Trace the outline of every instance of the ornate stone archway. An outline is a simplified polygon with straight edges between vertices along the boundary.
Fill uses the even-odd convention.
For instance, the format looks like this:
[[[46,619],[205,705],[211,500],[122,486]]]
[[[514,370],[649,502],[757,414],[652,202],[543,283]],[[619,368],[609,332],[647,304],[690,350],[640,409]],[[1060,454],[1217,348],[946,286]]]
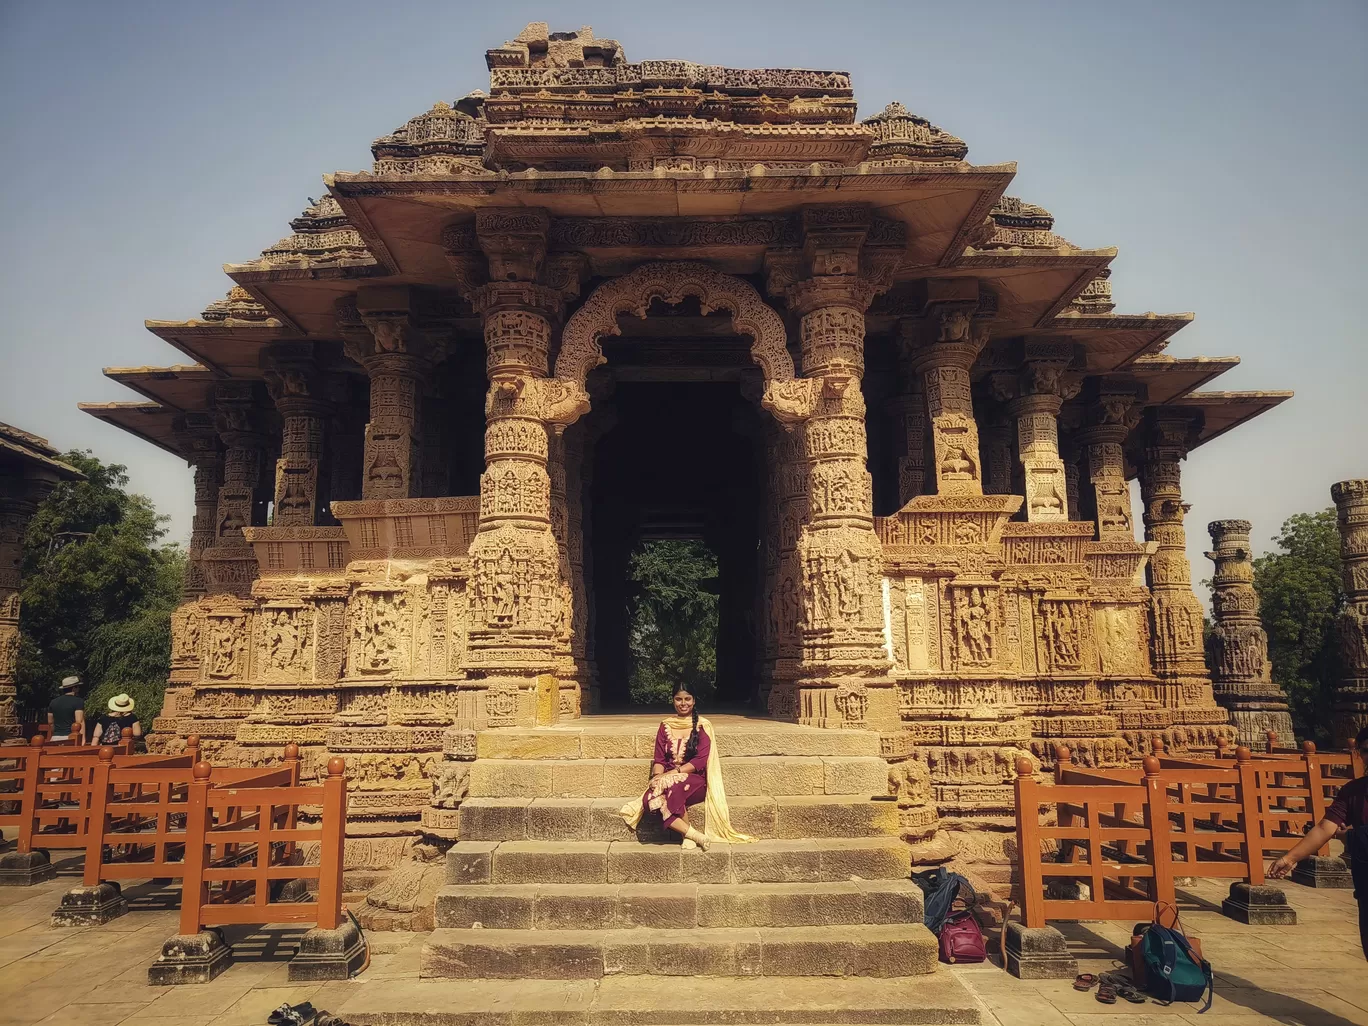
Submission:
[[[773,395],[795,379],[795,371],[787,346],[787,334],[782,317],[744,280],[718,271],[700,262],[658,262],[643,264],[627,274],[600,285],[565,324],[553,378],[561,388],[582,396],[587,374],[605,361],[599,342],[603,336],[620,334],[617,317],[627,312],[644,318],[652,300],[659,298],[672,305],[690,296],[698,298],[704,314],[723,309],[731,315],[736,332],[751,337],[751,357],[762,371],[766,390],[761,404],[775,412]]]

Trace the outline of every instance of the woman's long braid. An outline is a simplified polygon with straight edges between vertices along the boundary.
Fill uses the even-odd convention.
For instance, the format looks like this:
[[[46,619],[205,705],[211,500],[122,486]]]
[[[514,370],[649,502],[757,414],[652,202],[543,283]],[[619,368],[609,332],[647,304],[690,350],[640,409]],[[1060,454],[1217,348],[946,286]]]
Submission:
[[[687,740],[684,752],[684,763],[690,763],[697,754],[699,742],[699,716],[696,706],[692,713],[692,727],[691,732]]]

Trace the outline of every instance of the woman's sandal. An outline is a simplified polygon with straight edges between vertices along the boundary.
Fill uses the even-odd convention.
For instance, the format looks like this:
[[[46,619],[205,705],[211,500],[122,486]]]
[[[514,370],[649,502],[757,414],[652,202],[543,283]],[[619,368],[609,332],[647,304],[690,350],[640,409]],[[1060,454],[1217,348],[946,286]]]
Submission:
[[[1098,1002],[1109,1004],[1115,1004],[1117,999],[1117,989],[1115,985],[1104,982],[1099,987],[1095,997]]]
[[[1098,978],[1095,974],[1089,973],[1081,973],[1076,976],[1073,985],[1075,990],[1082,992],[1088,991],[1097,984]]]

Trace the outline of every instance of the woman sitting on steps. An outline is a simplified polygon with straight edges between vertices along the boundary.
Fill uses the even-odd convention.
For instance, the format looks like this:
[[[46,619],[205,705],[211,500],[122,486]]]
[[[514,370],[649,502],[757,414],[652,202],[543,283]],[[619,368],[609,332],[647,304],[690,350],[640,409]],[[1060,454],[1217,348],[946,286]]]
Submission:
[[[657,731],[650,782],[641,802],[625,805],[620,812],[630,828],[635,829],[645,811],[660,812],[666,827],[682,835],[684,848],[708,848],[713,841],[745,842],[752,839],[731,828],[712,723],[698,715],[695,699],[684,684],[674,687],[673,700],[676,716],[664,718]],[[700,831],[687,822],[688,807],[703,803],[705,811],[705,829]]]

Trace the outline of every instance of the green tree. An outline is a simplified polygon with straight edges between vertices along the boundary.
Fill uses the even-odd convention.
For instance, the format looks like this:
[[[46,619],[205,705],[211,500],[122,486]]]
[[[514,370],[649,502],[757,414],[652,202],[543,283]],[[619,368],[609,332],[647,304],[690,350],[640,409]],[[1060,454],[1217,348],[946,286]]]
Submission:
[[[125,690],[137,700],[140,714],[147,724],[160,708],[162,691],[169,668],[170,616],[182,593],[185,559],[180,546],[159,546],[167,517],[158,515],[147,497],[128,493],[126,467],[102,462],[89,452],[73,451],[62,457],[85,474],[87,480],[60,484],[37,510],[25,537],[18,683],[20,704],[41,707],[49,701],[60,678],[76,672],[88,683],[87,711],[100,712],[111,695]]]
[[[1336,511],[1332,508],[1314,513],[1297,514],[1286,520],[1274,540],[1279,548],[1254,559],[1255,587],[1260,599],[1260,615],[1268,637],[1273,680],[1286,692],[1299,735],[1326,743],[1331,709],[1339,667],[1334,621],[1344,602]]]
[[[668,700],[675,684],[683,681],[703,703],[715,693],[718,596],[708,589],[719,569],[714,554],[699,541],[661,540],[644,543],[631,557],[629,573],[638,590],[632,601],[629,641],[632,668],[628,685],[633,703],[658,704]]]

